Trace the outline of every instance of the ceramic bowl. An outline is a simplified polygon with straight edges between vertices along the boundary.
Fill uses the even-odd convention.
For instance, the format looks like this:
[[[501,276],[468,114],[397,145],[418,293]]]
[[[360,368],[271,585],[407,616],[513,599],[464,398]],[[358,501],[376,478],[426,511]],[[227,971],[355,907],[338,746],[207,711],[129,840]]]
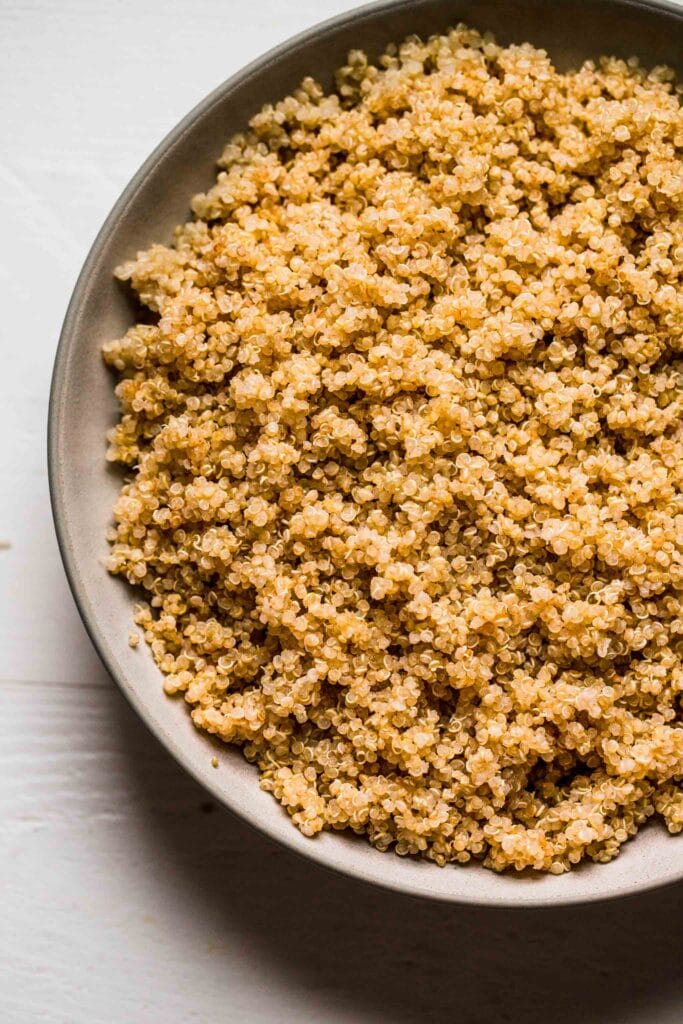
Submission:
[[[223,143],[264,104],[288,94],[306,74],[328,86],[349,49],[361,47],[374,57],[389,43],[412,33],[430,35],[462,21],[480,30],[492,30],[501,43],[529,41],[548,50],[556,65],[565,70],[604,52],[626,57],[637,54],[646,65],[672,64],[683,77],[683,9],[671,4],[625,0],[402,0],[366,6],[321,24],[277,47],[227,81],[203,101],[162,141],[126,188],[100,232],[82,270],[67,313],[56,358],[49,419],[49,471],[55,523],[65,567],[83,620],[102,660],[137,712],[170,752],[213,796],[262,832],[307,858],[360,879],[412,895],[462,903],[519,906],[561,904],[614,897],[670,882],[683,875],[683,840],[672,839],[659,824],[651,823],[608,865],[587,864],[563,876],[524,877],[497,875],[477,865],[445,867],[376,851],[361,838],[326,832],[312,840],[301,836],[279,804],[259,788],[256,769],[245,761],[238,750],[219,745],[193,727],[185,703],[164,696],[161,676],[146,648],[132,651],[127,643],[134,597],[130,588],[104,571],[105,535],[121,477],[105,463],[105,432],[116,419],[113,382],[100,357],[101,343],[120,335],[136,318],[130,294],[113,279],[113,267],[155,241],[170,239],[172,228],[189,217],[189,197],[211,184]],[[221,761],[217,771],[210,764],[214,755]]]

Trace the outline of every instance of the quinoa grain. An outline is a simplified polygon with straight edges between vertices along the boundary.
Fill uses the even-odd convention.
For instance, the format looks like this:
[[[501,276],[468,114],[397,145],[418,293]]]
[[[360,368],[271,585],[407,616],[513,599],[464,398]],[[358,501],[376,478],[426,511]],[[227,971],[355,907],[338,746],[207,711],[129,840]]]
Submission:
[[[177,229],[172,246],[155,245],[117,271],[156,316],[105,347],[105,360],[118,373],[119,424],[111,431],[109,457],[129,471],[116,504],[109,567],[145,593],[134,615],[172,694],[183,694],[196,725],[241,748],[305,836],[327,828],[363,833],[378,849],[422,855],[441,865],[475,859],[496,870],[530,868],[560,874],[585,857],[604,862],[654,813],[675,833],[683,829],[681,694],[683,675],[683,287],[683,114],[672,72],[607,58],[560,75],[543,52],[526,45],[505,48],[461,26],[426,43],[412,37],[373,64],[353,51],[330,96],[308,78],[292,96],[262,110],[224,150],[216,185],[193,200],[194,220]]]

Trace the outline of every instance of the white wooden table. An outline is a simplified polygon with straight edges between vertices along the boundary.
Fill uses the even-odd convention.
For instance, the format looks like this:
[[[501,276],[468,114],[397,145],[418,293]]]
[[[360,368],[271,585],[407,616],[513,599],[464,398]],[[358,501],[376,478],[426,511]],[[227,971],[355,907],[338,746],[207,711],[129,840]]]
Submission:
[[[62,572],[49,511],[45,458],[45,422],[52,361],[64,308],[89,244],[120,190],[159,138],[201,97],[241,65],[293,32],[354,4],[343,0],[59,0],[0,0],[0,272],[3,368],[0,377],[0,538],[12,546],[0,552],[0,1016],[1,1024],[178,1024],[221,1021],[270,1024],[297,1022],[510,1024],[681,1024],[683,1011],[680,947],[683,885],[620,903],[550,912],[480,911],[411,902],[329,874],[271,845],[209,801],[137,721],[98,662],[79,621]]]

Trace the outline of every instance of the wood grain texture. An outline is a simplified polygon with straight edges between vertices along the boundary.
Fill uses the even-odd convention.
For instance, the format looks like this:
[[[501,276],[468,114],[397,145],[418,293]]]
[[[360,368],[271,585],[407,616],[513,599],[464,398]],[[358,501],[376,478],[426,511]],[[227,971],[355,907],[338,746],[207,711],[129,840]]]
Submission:
[[[219,808],[177,767],[127,708],[91,650],[64,582],[49,514],[44,448],[47,396],[53,355],[68,296],[91,240],[122,187],[160,137],[202,96],[245,62],[304,26],[354,5],[346,0],[192,0],[120,0],[107,4],[85,0],[7,0],[0,4],[0,217],[3,227],[0,267],[5,368],[0,380],[0,537],[12,543],[0,556],[0,1024],[167,1024],[329,1022],[333,1024],[499,1024],[681,1024],[683,989],[679,958],[683,886],[607,905],[552,911],[480,911],[413,902],[333,875],[282,851]]]

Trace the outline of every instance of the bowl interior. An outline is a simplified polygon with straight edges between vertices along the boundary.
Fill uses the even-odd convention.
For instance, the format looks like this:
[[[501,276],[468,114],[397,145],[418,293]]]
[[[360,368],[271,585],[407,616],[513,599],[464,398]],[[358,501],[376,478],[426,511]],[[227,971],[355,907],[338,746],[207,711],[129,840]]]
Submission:
[[[104,462],[105,433],[117,414],[111,380],[98,353],[103,342],[122,334],[134,319],[135,309],[127,291],[112,278],[113,267],[154,241],[169,240],[173,227],[189,217],[189,197],[211,183],[222,144],[263,104],[286,95],[308,73],[330,88],[334,69],[342,63],[349,48],[362,48],[374,57],[389,43],[412,33],[428,35],[463,21],[481,30],[492,30],[503,43],[529,41],[548,50],[557,65],[565,69],[606,52],[627,58],[636,53],[645,65],[670,64],[683,76],[683,8],[618,0],[406,0],[361,8],[299,36],[244,70],[201,103],[160,145],[126,189],[100,233],[84,267],[67,314],[56,362],[51,404],[49,449],[52,498],[59,540],[70,581],[84,621],[105,664],[143,718],[175,757],[223,803],[267,834],[312,859],[365,880],[413,894],[454,901],[501,905],[540,905],[608,898],[671,881],[683,874],[683,847],[656,824],[650,825],[610,865],[585,865],[566,876],[533,878],[498,876],[478,866],[440,869],[431,864],[379,853],[358,838],[326,833],[310,841],[299,834],[279,805],[258,788],[256,772],[237,750],[219,745],[193,728],[183,701],[165,697],[159,673],[145,647],[132,651],[125,642],[131,625],[133,597],[128,586],[108,575],[101,564],[107,549],[105,533],[121,477]],[[210,766],[214,755],[221,761],[217,771]]]

